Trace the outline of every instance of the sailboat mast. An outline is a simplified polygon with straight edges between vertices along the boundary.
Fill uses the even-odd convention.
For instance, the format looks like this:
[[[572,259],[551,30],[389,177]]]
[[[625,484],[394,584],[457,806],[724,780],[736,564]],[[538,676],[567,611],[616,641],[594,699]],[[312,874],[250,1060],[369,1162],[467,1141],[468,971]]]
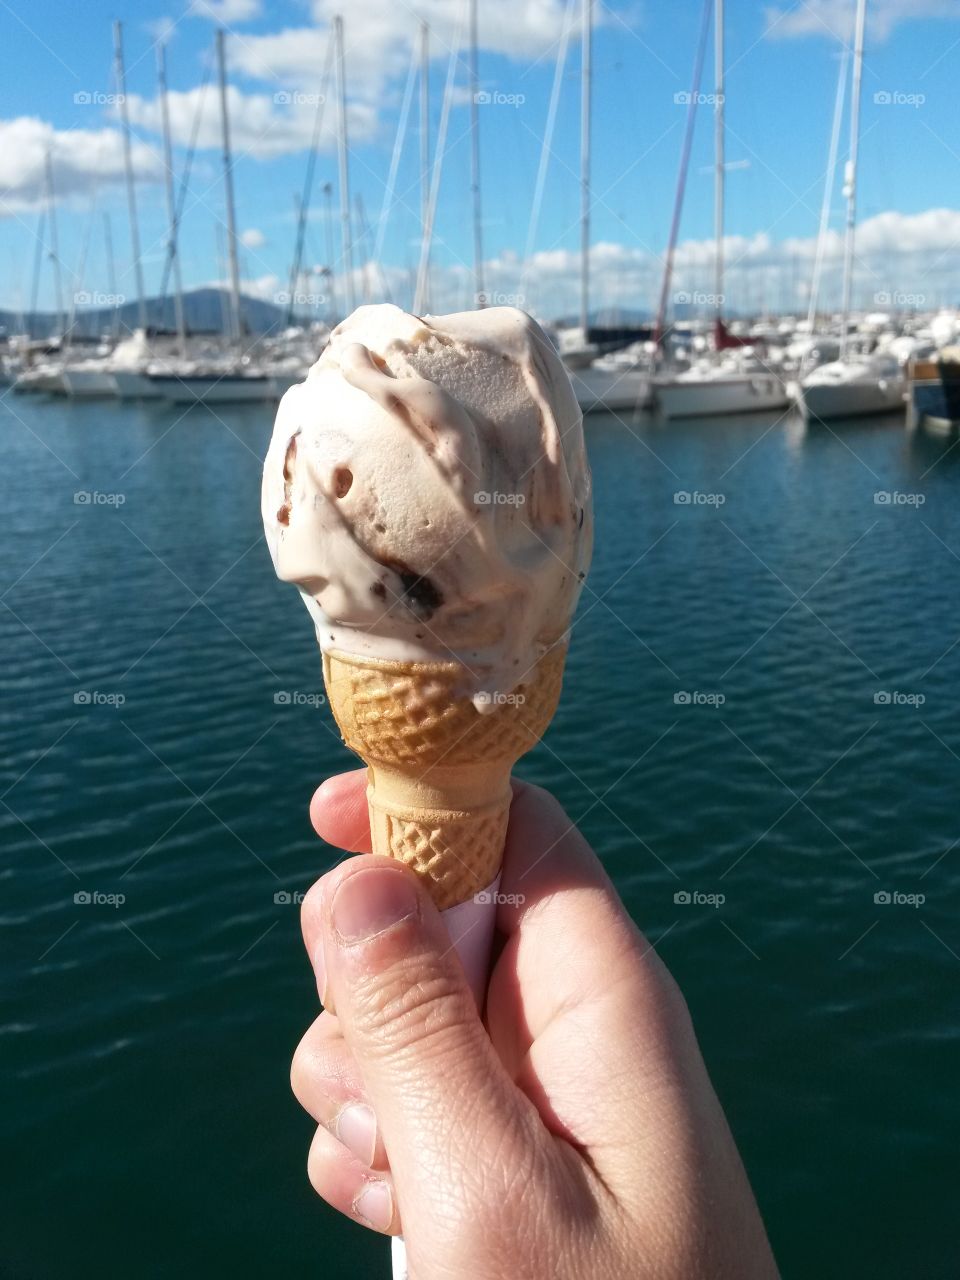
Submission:
[[[121,117],[125,176],[130,226],[130,235],[137,294],[138,324],[141,329],[146,329],[147,319],[135,187],[133,171],[129,122],[125,88],[125,74],[122,37],[122,22],[114,21],[114,38],[117,90]]]
[[[807,330],[810,335],[814,333],[818,308],[827,230],[829,226],[831,201],[833,196],[836,166],[849,66],[849,47],[845,45],[842,53],[835,97],[826,175],[822,200],[814,265],[810,288],[807,317]],[[809,352],[805,351],[801,359],[798,377],[802,376]]]
[[[323,191],[325,206],[325,237],[327,264],[327,280],[329,291],[329,300],[328,315],[332,323],[336,323],[338,307],[337,303],[335,269],[334,230],[333,186],[330,182],[324,184]]]
[[[580,175],[581,197],[580,226],[581,236],[580,326],[586,343],[589,320],[589,284],[591,145],[592,66],[593,0],[583,0],[582,15],[581,130],[581,170]]]
[[[413,306],[414,314],[423,315],[428,309],[428,267],[446,144],[446,139],[455,87],[456,73],[460,58],[467,7],[463,7],[449,56],[431,177],[429,199],[421,247],[420,261],[417,275]]]
[[[725,25],[724,0],[715,0],[715,94],[714,114],[715,154],[715,186],[714,195],[715,251],[714,307],[719,341],[719,326],[722,321],[724,283],[725,164],[724,29]]]
[[[315,169],[334,50],[333,40],[329,38],[327,46],[322,77],[317,102],[310,148],[304,181],[303,194],[296,200],[296,233],[294,257],[291,268],[288,306],[286,318],[287,325],[294,324],[295,298],[302,270],[307,222],[312,194]]]
[[[660,347],[664,337],[667,308],[686,187],[697,107],[700,96],[700,86],[710,28],[710,16],[712,0],[704,0],[700,33],[694,64],[691,93],[688,100],[686,125],[683,139],[666,255],[662,277],[655,332],[656,344]]]
[[[429,59],[429,29],[426,22],[421,22],[420,29],[420,186],[421,208],[421,248],[425,245],[428,231],[430,196],[430,114]],[[427,281],[425,301],[429,293],[429,246],[425,251],[427,255],[425,268]]]
[[[355,305],[349,178],[344,46],[343,18],[339,14],[334,18],[338,97],[338,147],[341,225],[342,231],[342,259],[345,278],[345,296],[347,313],[352,312]]]
[[[240,285],[230,141],[228,109],[224,29],[217,30],[217,50],[221,115],[224,178],[227,224],[227,247],[229,263],[231,292],[230,325],[232,339],[239,344],[242,331],[240,305]]]
[[[169,226],[168,259],[172,264],[174,279],[174,308],[179,347],[182,354],[186,354],[186,330],[183,301],[181,269],[178,248],[178,223],[174,190],[172,150],[166,76],[166,46],[162,40],[157,47],[157,65],[161,107],[166,199]]]
[[[483,272],[482,235],[482,210],[480,176],[480,159],[478,105],[479,82],[478,73],[478,10],[477,0],[470,0],[470,69],[471,91],[471,182],[473,215],[475,305],[481,308],[486,305]]]
[[[34,337],[35,319],[38,308],[39,288],[44,252],[45,229],[47,210],[42,208],[39,215],[38,224],[36,233],[32,283],[30,299],[29,321],[24,328],[28,338]]]
[[[850,121],[850,144],[845,176],[845,192],[847,203],[844,254],[842,311],[840,345],[840,360],[846,359],[848,345],[848,329],[852,298],[852,284],[856,226],[857,176],[860,123],[860,115],[866,0],[858,0],[856,19]]]
[[[111,222],[109,212],[104,212],[103,216],[104,224],[104,240],[107,270],[108,288],[113,299],[113,318],[111,324],[111,336],[114,342],[118,340],[120,324],[120,302],[117,292],[117,286]]]
[[[56,308],[56,320],[62,331],[65,326],[65,315],[63,307],[61,268],[59,254],[57,221],[56,219],[51,150],[48,149],[46,155],[46,177],[50,234],[50,257],[53,267]]]

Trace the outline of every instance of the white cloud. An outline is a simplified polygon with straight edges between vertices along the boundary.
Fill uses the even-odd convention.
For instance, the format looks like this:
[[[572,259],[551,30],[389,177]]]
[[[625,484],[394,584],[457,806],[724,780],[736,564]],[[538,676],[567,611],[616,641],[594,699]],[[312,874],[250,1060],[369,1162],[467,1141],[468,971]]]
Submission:
[[[204,18],[224,26],[247,22],[262,16],[262,0],[192,0],[187,12],[192,16]]]
[[[378,42],[407,44],[416,36],[420,18],[428,24],[437,57],[446,58],[457,36],[464,7],[462,0],[420,0],[413,8],[403,4],[385,5],[382,0],[353,0],[345,10],[342,0],[311,0],[315,21],[327,23],[338,13],[345,13],[345,32],[348,48],[374,37]],[[566,6],[565,0],[485,0],[478,12],[478,44],[482,49],[503,54],[513,59],[537,57],[557,48],[561,34]],[[603,19],[598,4],[598,20]]]
[[[228,54],[231,68],[239,74],[277,86],[283,92],[319,92],[330,36],[327,27],[286,28],[272,34],[229,40]],[[387,84],[402,74],[409,53],[393,36],[387,23],[378,24],[360,39],[361,29],[350,9],[345,24],[345,61],[348,95],[351,101],[373,102],[378,100]],[[328,87],[331,109],[333,105],[333,84]],[[331,123],[335,114],[332,109],[325,113]],[[415,24],[408,14],[411,31]],[[351,39],[351,31],[356,38],[355,44]]]
[[[230,84],[227,93],[232,148],[237,158],[246,153],[258,159],[298,152],[310,147],[317,105],[311,94],[291,94],[281,91],[275,94],[247,94]],[[219,95],[211,86],[183,91],[171,91],[168,96],[171,132],[175,145],[188,146],[192,137],[196,118],[199,111],[197,142],[199,149],[219,149],[222,144]],[[158,134],[162,126],[159,100],[129,95],[126,106],[133,126]],[[372,106],[354,103],[350,109],[349,124],[352,138],[370,137],[375,124],[375,112]],[[334,112],[327,113],[320,145],[332,147],[335,127]]]
[[[941,208],[908,215],[890,210],[865,220],[858,229],[855,298],[857,305],[871,307],[876,294],[901,290],[926,298],[930,307],[960,299],[960,210]],[[815,236],[775,241],[765,232],[747,236],[726,236],[724,244],[730,310],[804,308],[816,250]],[[522,306],[547,319],[576,314],[579,285],[579,254],[571,249],[551,249],[535,253],[525,267],[520,256],[508,251],[484,264],[485,288],[493,301]],[[600,242],[591,249],[592,307],[654,310],[659,291],[663,267],[661,258],[644,250],[614,242]],[[713,282],[714,240],[683,240],[676,249],[673,290],[711,290]],[[436,313],[473,306],[473,272],[462,266],[437,266],[432,270],[430,308]],[[825,307],[839,303],[843,236],[834,230],[828,236],[821,298]],[[409,305],[409,274],[388,266],[384,271],[400,304]],[[354,273],[355,294],[361,299],[365,269],[359,266]],[[343,298],[343,278],[337,278],[338,297]],[[372,268],[367,275],[379,284],[380,275]]]
[[[856,0],[802,0],[795,7],[767,7],[766,12],[768,36],[779,39],[817,35],[849,40],[853,34]],[[878,39],[885,40],[899,24],[912,19],[937,18],[957,18],[960,14],[955,0],[874,0],[867,12],[868,32]]]
[[[177,25],[176,21],[169,16],[163,16],[155,20],[149,21],[144,25],[146,30],[156,43],[167,45],[175,38]]]
[[[243,246],[249,249],[254,250],[261,248],[266,244],[266,238],[263,232],[257,228],[249,228],[241,232],[240,239]]]
[[[33,116],[0,121],[0,213],[24,213],[43,204],[46,198],[45,162],[48,151],[51,155],[54,191],[57,200],[92,192],[99,184],[122,182],[124,175],[122,140],[119,131],[114,128],[57,130],[49,123]],[[160,180],[162,168],[158,154],[144,143],[135,143],[132,150],[134,172],[141,179]]]
[[[275,82],[288,90],[318,90],[327,51],[333,16],[344,12],[345,59],[349,98],[373,104],[380,103],[385,86],[402,74],[408,63],[412,43],[419,38],[419,19],[424,19],[430,27],[430,48],[433,59],[444,64],[457,37],[463,5],[457,0],[421,0],[415,10],[404,4],[385,4],[383,0],[353,0],[346,8],[341,0],[313,0],[311,8],[317,26],[285,29],[269,35],[235,38],[229,42],[230,67],[254,79]],[[488,0],[479,10],[478,42],[481,49],[505,55],[514,60],[546,57],[556,48],[566,7],[565,0]],[[501,89],[521,90],[523,78],[519,71],[511,85],[500,84]],[[466,75],[465,50],[461,78]]]

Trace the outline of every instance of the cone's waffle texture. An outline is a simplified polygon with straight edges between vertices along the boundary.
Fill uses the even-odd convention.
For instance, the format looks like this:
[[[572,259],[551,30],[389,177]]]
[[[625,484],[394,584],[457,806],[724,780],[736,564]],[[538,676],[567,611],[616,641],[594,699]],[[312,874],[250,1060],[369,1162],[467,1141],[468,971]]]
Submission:
[[[424,880],[440,910],[468,900],[492,883],[501,865],[511,796],[510,773],[514,762],[540,739],[553,716],[560,694],[566,648],[554,645],[515,690],[481,714],[463,691],[463,670],[457,663],[401,663],[334,652],[324,654],[324,678],[333,711],[346,744],[369,765],[368,799],[374,852],[394,857],[409,866]]]

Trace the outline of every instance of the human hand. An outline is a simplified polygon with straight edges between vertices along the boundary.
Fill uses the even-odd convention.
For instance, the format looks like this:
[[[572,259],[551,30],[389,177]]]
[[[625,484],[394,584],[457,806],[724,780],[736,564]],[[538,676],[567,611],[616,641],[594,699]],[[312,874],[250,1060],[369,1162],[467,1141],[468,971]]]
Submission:
[[[439,913],[410,870],[370,853],[364,769],[324,782],[310,804],[314,827],[329,843],[367,856],[348,858],[316,883],[303,901],[302,928],[325,1008],[297,1048],[292,1067],[293,1092],[319,1125],[307,1168],[315,1190],[335,1208],[379,1232],[404,1234],[411,1280],[533,1280],[588,1276],[597,1280],[771,1280],[777,1271],[745,1172],[702,1061],[683,998],[654,950],[637,931],[595,855],[552,797],[534,786],[515,785],[496,926],[504,941],[490,980],[484,1028]]]

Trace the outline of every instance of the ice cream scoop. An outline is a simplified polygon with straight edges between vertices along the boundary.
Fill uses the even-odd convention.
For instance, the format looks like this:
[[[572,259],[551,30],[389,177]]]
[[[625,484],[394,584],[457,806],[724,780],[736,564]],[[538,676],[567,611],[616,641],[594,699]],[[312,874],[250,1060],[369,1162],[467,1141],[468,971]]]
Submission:
[[[589,562],[592,543],[590,487],[579,409],[564,368],[545,334],[527,314],[509,307],[420,319],[391,305],[363,306],[334,330],[329,343],[304,382],[289,389],[281,403],[264,471],[262,516],[278,576],[299,586],[316,624],[320,648],[402,661],[455,661],[463,669],[464,685],[481,709],[511,690],[568,628]]]
[[[545,334],[527,314],[508,307],[424,319],[383,304],[363,307],[338,326],[308,378],[283,396],[264,468],[263,521],[278,576],[298,586],[316,624],[331,705],[345,740],[369,765],[368,793],[373,849],[404,861],[424,879],[441,909],[468,901],[493,883],[501,862],[509,807],[511,767],[545,732],[559,698],[569,627],[593,548],[590,482],[580,412],[564,368]]]

